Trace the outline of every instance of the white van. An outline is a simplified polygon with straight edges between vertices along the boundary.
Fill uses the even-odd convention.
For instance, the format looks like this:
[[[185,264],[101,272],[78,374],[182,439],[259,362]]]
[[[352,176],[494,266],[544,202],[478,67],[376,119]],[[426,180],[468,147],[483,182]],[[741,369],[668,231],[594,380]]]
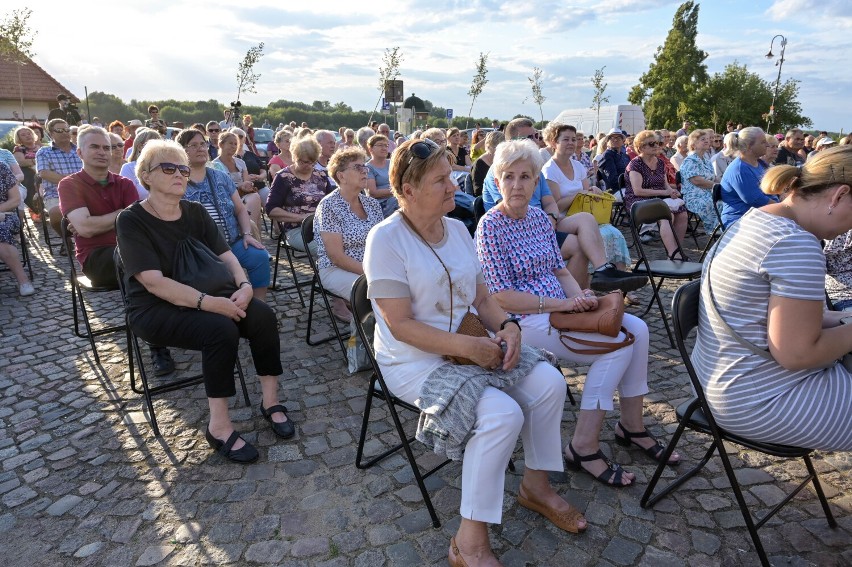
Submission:
[[[641,107],[633,105],[611,105],[600,107],[600,121],[598,125],[598,112],[594,109],[589,108],[569,109],[563,111],[553,120],[559,122],[575,126],[578,130],[583,132],[586,136],[602,132],[606,133],[614,127],[625,131],[629,134],[634,134],[645,129],[645,117]]]

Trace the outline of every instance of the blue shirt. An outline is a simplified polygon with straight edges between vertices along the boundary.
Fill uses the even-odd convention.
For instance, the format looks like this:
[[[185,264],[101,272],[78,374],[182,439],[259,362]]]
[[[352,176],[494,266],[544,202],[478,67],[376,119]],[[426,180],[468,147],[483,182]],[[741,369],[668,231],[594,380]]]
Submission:
[[[723,226],[727,228],[730,224],[737,220],[751,208],[761,207],[771,202],[779,202],[778,196],[764,194],[760,188],[760,182],[767,169],[765,162],[759,161],[757,167],[752,166],[738,157],[728,166],[723,175],[721,183],[722,187],[721,195],[723,203],[721,214]]]
[[[503,199],[497,187],[494,178],[494,171],[493,167],[489,169],[483,184],[483,203],[486,211],[492,208]],[[540,172],[539,181],[534,191],[529,204],[532,207],[536,207],[541,208],[541,201],[544,196],[550,196],[551,194],[544,175]]]
[[[42,147],[36,152],[36,167],[39,172],[47,170],[62,175],[68,175],[76,173],[82,169],[83,165],[81,159],[76,152],[77,147],[72,143],[68,152],[61,150],[61,149],[52,142],[51,145]],[[45,198],[59,198],[58,185],[42,179],[42,186]]]

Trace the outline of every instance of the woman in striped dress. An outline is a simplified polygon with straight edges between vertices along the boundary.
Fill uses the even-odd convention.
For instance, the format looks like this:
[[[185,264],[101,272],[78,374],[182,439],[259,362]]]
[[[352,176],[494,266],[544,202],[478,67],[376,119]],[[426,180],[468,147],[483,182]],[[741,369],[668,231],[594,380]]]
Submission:
[[[730,227],[718,245],[713,259],[704,266],[698,334],[692,360],[719,426],[753,440],[824,450],[852,450],[852,374],[836,361],[852,350],[852,325],[841,325],[842,312],[824,311],[825,258],[819,240],[833,238],[852,229],[852,146],[827,150],[802,167],[779,165],[768,170],[760,185],[767,194],[785,195],[783,201],[752,209]],[[766,355],[758,354],[739,342],[724,323]]]

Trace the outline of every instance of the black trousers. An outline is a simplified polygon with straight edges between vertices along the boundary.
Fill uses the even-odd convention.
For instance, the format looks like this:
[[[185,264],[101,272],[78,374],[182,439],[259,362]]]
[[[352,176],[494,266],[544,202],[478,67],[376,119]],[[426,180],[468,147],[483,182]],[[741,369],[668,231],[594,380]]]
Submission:
[[[240,337],[248,338],[256,372],[260,376],[268,375],[277,376],[283,373],[280,357],[280,346],[276,318],[272,309],[265,303],[253,298],[246,310],[246,317],[238,322],[218,314],[179,307],[164,301],[145,309],[140,313],[130,315],[131,329],[138,337],[152,344],[202,351],[202,370],[207,398],[223,398],[235,395],[234,370]]]
[[[115,246],[107,246],[94,249],[88,255],[85,262],[82,266],[82,271],[90,280],[94,286],[107,287],[118,287],[116,276],[114,257]]]

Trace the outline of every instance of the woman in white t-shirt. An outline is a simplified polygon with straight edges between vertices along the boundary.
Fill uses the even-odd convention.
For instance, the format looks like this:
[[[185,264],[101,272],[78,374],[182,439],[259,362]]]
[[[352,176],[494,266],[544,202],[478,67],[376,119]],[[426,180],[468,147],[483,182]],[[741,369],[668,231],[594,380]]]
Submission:
[[[425,410],[420,417],[446,429],[448,442],[430,436],[429,428],[418,428],[417,437],[437,452],[462,461],[461,525],[450,543],[449,565],[466,565],[478,560],[496,562],[489,543],[487,524],[501,522],[506,465],[521,434],[525,449],[525,472],[518,491],[518,504],[541,513],[562,530],[576,533],[586,530],[586,519],[551,488],[546,471],[563,471],[560,426],[566,392],[563,377],[534,350],[521,344],[520,325],[503,311],[488,293],[470,235],[462,222],[444,216],[455,207],[449,153],[429,139],[404,142],[394,153],[390,169],[391,190],[399,202],[400,210],[370,230],[363,264],[376,316],[375,355],[392,394]],[[460,322],[468,311],[476,312],[494,336],[478,337],[456,333]],[[474,363],[463,365],[450,363],[445,356],[467,357]],[[445,408],[433,409],[440,401],[436,393],[449,395]]]

